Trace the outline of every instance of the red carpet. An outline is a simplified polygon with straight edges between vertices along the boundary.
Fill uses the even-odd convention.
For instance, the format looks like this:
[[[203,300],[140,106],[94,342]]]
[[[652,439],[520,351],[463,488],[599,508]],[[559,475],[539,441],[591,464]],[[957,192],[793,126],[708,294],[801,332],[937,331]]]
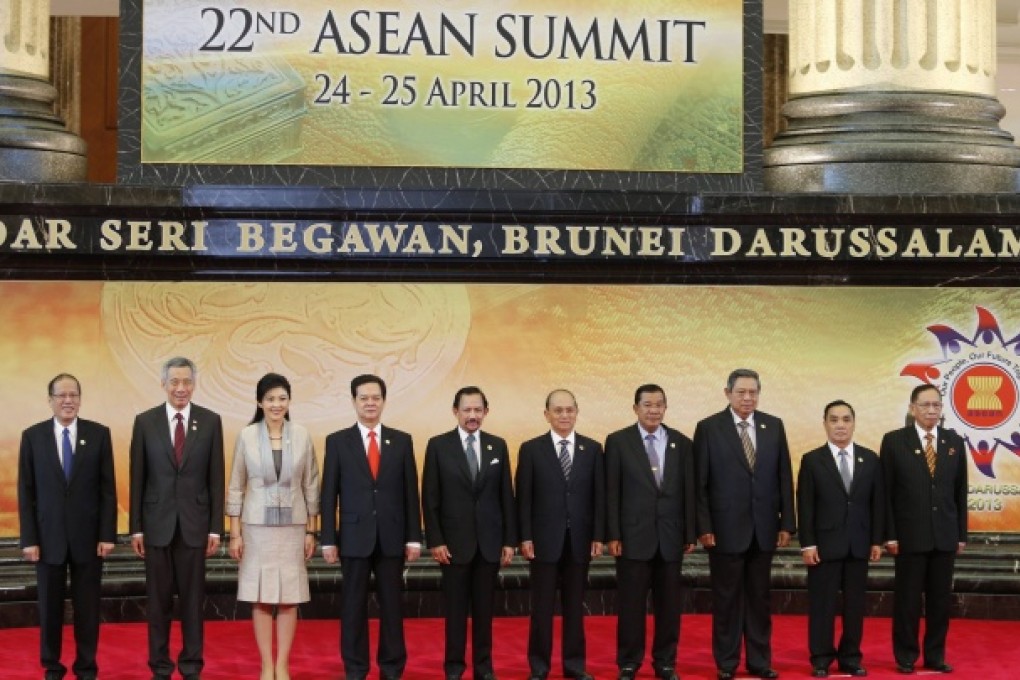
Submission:
[[[955,666],[957,680],[1016,678],[1017,641],[1020,637],[1020,621],[953,620],[950,630],[947,661]],[[206,680],[229,680],[258,677],[259,664],[249,621],[206,623]],[[293,680],[335,680],[343,677],[338,648],[338,621],[300,621],[291,663]],[[102,629],[99,655],[101,680],[148,680],[145,624],[106,624]],[[405,680],[442,679],[443,631],[441,619],[410,619],[405,622],[410,656]],[[784,678],[811,677],[806,648],[806,618],[795,616],[774,617],[773,651],[774,665]],[[528,673],[526,658],[527,618],[499,618],[494,625],[495,668],[500,680],[522,680]],[[0,664],[5,670],[3,680],[36,680],[43,676],[38,664],[38,629],[0,629]],[[684,678],[716,678],[710,649],[710,617],[706,615],[684,616],[678,670]],[[588,617],[589,670],[600,680],[615,678],[615,617]],[[905,678],[895,672],[890,651],[890,619],[879,618],[866,621],[864,662],[872,678]],[[65,629],[64,660],[69,666],[74,651],[69,627]],[[180,650],[177,624],[171,650]],[[639,677],[653,678],[647,661]],[[930,677],[937,675],[920,672],[916,675]],[[554,670],[558,667],[554,648]]]

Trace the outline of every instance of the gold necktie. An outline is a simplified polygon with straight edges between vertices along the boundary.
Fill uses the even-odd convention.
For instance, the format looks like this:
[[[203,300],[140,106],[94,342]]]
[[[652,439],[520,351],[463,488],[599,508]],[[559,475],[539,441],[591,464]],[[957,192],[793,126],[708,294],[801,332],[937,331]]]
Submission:
[[[750,467],[753,471],[756,461],[756,453],[754,445],[750,438],[748,431],[749,423],[746,421],[740,421],[738,425],[740,429],[740,437],[744,452]]]
[[[936,452],[933,443],[934,436],[930,433],[925,435],[926,444],[924,451],[929,471],[932,477],[934,477],[936,464]]]

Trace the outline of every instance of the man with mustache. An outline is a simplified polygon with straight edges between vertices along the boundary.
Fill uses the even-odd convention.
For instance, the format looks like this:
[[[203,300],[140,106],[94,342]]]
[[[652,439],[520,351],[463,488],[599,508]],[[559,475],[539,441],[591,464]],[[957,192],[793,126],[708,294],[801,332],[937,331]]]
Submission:
[[[467,616],[471,612],[473,675],[476,680],[495,680],[491,656],[493,603],[498,570],[512,559],[517,538],[516,515],[506,441],[479,429],[488,411],[488,402],[480,388],[471,386],[461,388],[455,395],[452,411],[459,424],[453,431],[433,437],[427,444],[423,474],[422,500],[426,539],[433,558],[441,565],[443,598],[445,607],[445,643],[444,673],[447,680],[459,680],[466,669],[465,657]]]

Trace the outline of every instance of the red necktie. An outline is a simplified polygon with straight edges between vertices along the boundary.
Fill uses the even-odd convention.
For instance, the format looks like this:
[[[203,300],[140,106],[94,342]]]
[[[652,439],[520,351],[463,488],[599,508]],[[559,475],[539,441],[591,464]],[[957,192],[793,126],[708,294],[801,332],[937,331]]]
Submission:
[[[174,438],[174,449],[176,465],[180,467],[182,463],[185,439],[185,433],[182,415],[179,413],[175,415],[176,423]]]
[[[368,457],[368,462],[373,479],[377,478],[380,459],[380,452],[375,432],[370,430],[369,434]]]

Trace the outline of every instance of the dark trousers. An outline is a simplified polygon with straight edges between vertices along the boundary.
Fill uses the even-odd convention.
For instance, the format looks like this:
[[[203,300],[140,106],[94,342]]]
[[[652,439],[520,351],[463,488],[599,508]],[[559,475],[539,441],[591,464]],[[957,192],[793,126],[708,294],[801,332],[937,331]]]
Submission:
[[[58,565],[47,564],[41,561],[36,564],[40,629],[40,656],[41,664],[46,672],[64,674],[67,669],[61,662],[63,618],[67,579],[69,571],[76,653],[73,669],[74,675],[88,677],[97,675],[96,658],[100,618],[100,589],[103,561],[97,557],[84,563],[65,562]]]
[[[205,595],[205,546],[195,548],[185,545],[178,526],[170,545],[157,547],[149,544],[145,546],[145,564],[149,655],[149,665],[153,675],[170,677],[175,667],[169,652],[169,642],[174,592],[178,597],[183,646],[178,658],[177,667],[181,675],[199,675],[204,665],[203,654],[203,606]]]
[[[375,573],[376,593],[380,611],[379,639],[376,660],[383,677],[399,677],[403,673],[407,658],[404,635],[401,596],[403,588],[402,580],[403,556],[391,557],[382,555],[378,543],[373,554],[366,558],[342,557],[341,630],[340,652],[348,680],[368,677],[370,666],[368,607],[370,574]]]
[[[734,672],[739,664],[742,639],[745,649],[747,668],[752,671],[771,667],[770,571],[774,552],[760,550],[755,538],[747,551],[735,554],[721,553],[714,549],[709,551],[709,559],[712,594],[712,639],[713,655],[718,669]]]
[[[828,668],[837,658],[839,667],[859,666],[862,658],[861,647],[867,582],[868,560],[848,557],[844,559],[826,560],[808,568],[809,619],[808,642],[811,663],[814,668]],[[842,632],[838,648],[834,644],[835,620],[839,592],[842,592],[842,607],[840,611],[842,622]]]
[[[563,673],[569,678],[585,672],[586,660],[586,646],[583,615],[583,603],[589,563],[587,559],[580,563],[575,561],[571,548],[569,529],[566,534],[559,562],[540,562],[533,559],[530,564],[531,612],[528,647],[528,660],[532,676],[546,677],[550,672],[553,637],[553,623],[557,582],[560,586],[562,621],[562,636],[561,653]]]
[[[949,625],[950,606],[953,574],[955,561],[955,552],[931,551],[920,553],[902,553],[895,558],[893,625],[892,630],[894,659],[901,665],[914,664],[920,653],[918,641],[923,595],[925,624],[923,645],[924,663],[929,665],[945,663],[945,643]]]
[[[461,676],[466,670],[465,658],[467,635],[467,619],[470,610],[471,622],[473,672],[476,679],[493,672],[491,655],[492,645],[492,621],[494,596],[499,566],[499,562],[487,562],[477,550],[471,561],[464,564],[442,565],[442,591],[445,608],[445,648],[444,671],[447,676]]]
[[[666,668],[675,668],[680,631],[682,575],[682,561],[665,561],[659,551],[651,560],[634,560],[621,557],[616,559],[617,583],[617,667],[638,670],[644,658],[647,603],[649,592],[651,593],[654,624],[654,634],[652,646],[652,666],[657,671]]]

